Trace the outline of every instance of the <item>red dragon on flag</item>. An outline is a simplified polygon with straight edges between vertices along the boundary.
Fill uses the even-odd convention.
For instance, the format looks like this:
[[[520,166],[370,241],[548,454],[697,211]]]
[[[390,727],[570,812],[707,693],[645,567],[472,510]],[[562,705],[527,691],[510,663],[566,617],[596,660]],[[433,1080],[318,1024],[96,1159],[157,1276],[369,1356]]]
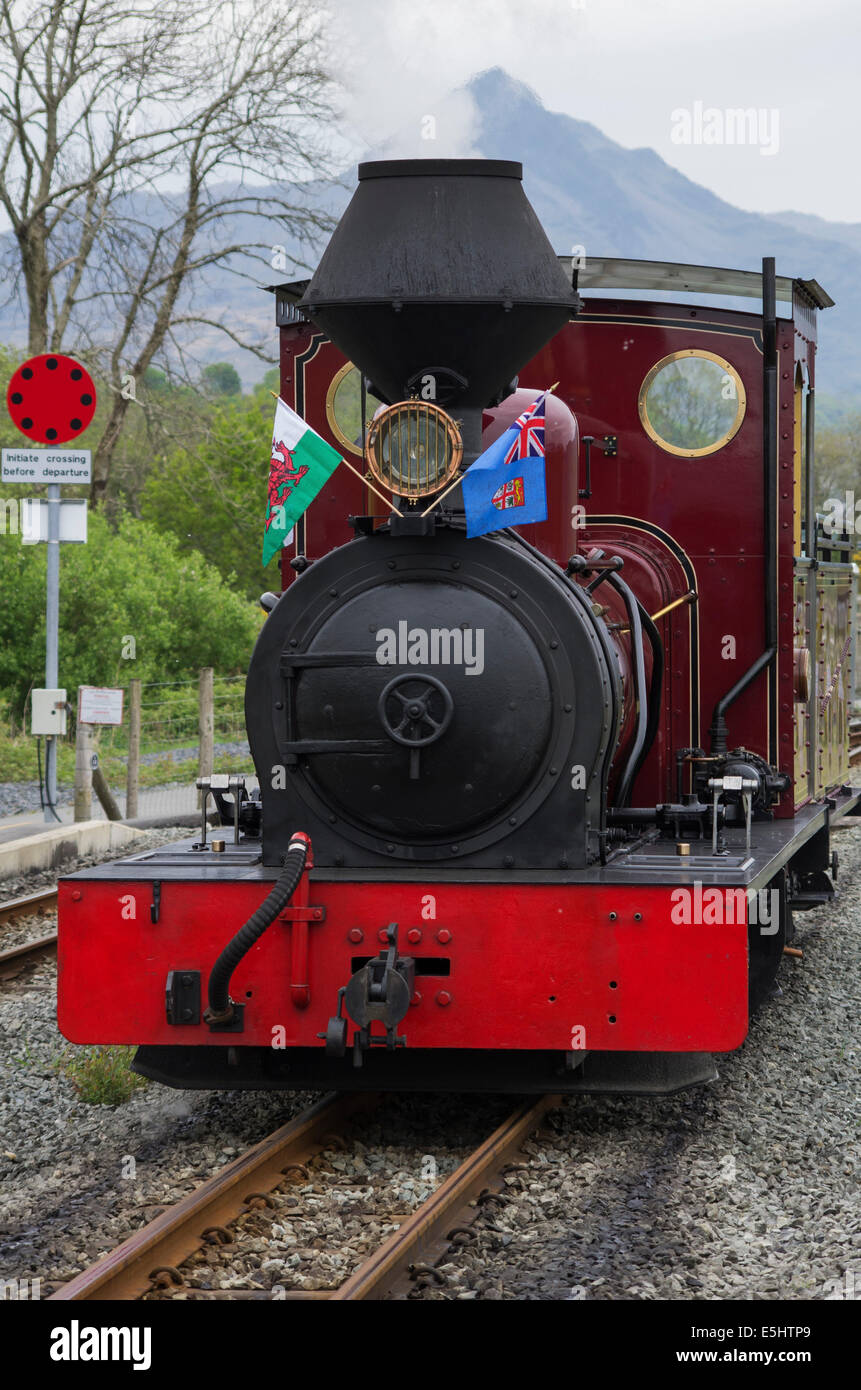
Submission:
[[[270,462],[270,471],[268,485],[268,511],[265,524],[265,531],[269,529],[292,490],[308,472],[308,466],[295,466],[292,453],[283,441],[279,440],[273,444]]]

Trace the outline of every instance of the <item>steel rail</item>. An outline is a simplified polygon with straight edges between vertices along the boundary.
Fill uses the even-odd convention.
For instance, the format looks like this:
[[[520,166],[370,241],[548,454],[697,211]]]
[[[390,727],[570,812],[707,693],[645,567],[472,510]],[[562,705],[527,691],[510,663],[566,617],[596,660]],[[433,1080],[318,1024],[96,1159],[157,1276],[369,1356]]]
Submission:
[[[354,1114],[380,1104],[380,1094],[330,1094],[238,1158],[90,1267],[51,1294],[49,1301],[93,1301],[135,1299],[152,1290],[159,1276],[174,1284],[181,1278],[176,1268],[214,1237],[224,1238],[224,1226],[261,1200],[263,1190],[272,1191],[284,1181],[285,1172],[316,1154]],[[521,1106],[476,1149],[417,1210],[404,1218],[398,1230],[336,1290],[286,1290],[285,1298],[354,1301],[381,1299],[412,1267],[430,1266],[449,1247],[452,1228],[473,1218],[468,1205],[502,1179],[501,1169],[540,1125],[546,1112],[561,1102],[552,1094]],[[192,1299],[210,1296],[265,1299],[272,1296],[266,1290],[205,1291],[183,1286]]]
[[[28,956],[35,955],[52,948],[56,948],[57,942],[57,932],[30,940],[0,951],[0,978],[5,967],[27,958]]]
[[[135,1299],[153,1289],[153,1276],[163,1270],[169,1275],[229,1223],[260,1199],[261,1189],[271,1191],[284,1181],[284,1171],[289,1165],[302,1164],[325,1147],[334,1127],[345,1124],[355,1112],[375,1106],[381,1098],[376,1093],[329,1094],[222,1169],[90,1267],[50,1295],[52,1301]]]
[[[13,917],[32,915],[41,910],[56,906],[58,895],[57,887],[53,888],[0,903],[0,922],[5,921]]]
[[[9,973],[18,974],[22,964],[29,956],[36,956],[57,946],[57,933],[55,932],[0,950],[0,979],[8,978]],[[55,906],[57,902],[57,887],[0,903],[0,922],[8,921],[18,917],[31,916]],[[11,972],[6,971],[9,966],[13,967]]]
[[[547,1111],[560,1105],[561,1096],[545,1095],[536,1102],[522,1105],[478,1147],[412,1215],[406,1219],[396,1232],[336,1290],[330,1296],[332,1301],[378,1300],[415,1265],[432,1266],[449,1245],[448,1234],[454,1226],[465,1223],[465,1208],[485,1190],[509,1159],[519,1152],[526,1139],[538,1129]]]

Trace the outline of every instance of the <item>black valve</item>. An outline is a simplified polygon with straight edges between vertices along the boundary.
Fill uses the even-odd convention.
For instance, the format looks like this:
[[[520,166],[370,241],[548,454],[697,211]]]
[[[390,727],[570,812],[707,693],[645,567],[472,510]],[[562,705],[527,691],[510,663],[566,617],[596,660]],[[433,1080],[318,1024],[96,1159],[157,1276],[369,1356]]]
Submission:
[[[382,951],[354,973],[348,984],[338,991],[338,1013],[330,1018],[326,1031],[316,1036],[325,1040],[327,1056],[345,1056],[347,1044],[347,1019],[343,1017],[343,1008],[358,1026],[353,1038],[354,1066],[361,1066],[364,1051],[373,1046],[385,1046],[390,1049],[406,1045],[406,1038],[397,1034],[397,1026],[407,1013],[414,992],[415,962],[412,957],[399,957],[397,943],[397,923],[392,923],[386,928],[387,945]],[[371,1034],[371,1025],[380,1021],[386,1029],[385,1037]]]
[[[336,1015],[329,1018],[325,1033],[318,1033],[317,1037],[325,1042],[325,1052],[327,1056],[342,1057],[346,1054],[347,1040],[347,1019],[342,1016],[342,1009],[347,986],[342,986],[338,992],[338,1006]]]

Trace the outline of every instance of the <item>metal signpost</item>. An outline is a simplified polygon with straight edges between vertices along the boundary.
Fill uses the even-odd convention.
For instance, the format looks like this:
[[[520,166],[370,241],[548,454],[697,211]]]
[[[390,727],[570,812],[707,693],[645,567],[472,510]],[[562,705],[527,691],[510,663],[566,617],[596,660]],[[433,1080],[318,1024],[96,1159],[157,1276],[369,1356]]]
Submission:
[[[86,541],[85,505],[83,535],[80,526],[80,502],[61,502],[61,483],[89,484],[91,480],[91,451],[49,448],[3,448],[2,453],[2,481],[18,484],[48,483],[47,534],[42,534],[41,505],[31,505],[27,542],[47,542],[46,589],[46,644],[45,677],[47,693],[40,702],[33,698],[33,732],[46,738],[45,782],[46,788],[45,821],[59,819],[55,810],[57,794],[57,733],[65,733],[65,692],[58,688],[59,550],[61,540]],[[7,409],[20,432],[42,444],[65,443],[77,437],[91,423],[96,405],[96,391],[88,371],[74,359],[61,354],[45,354],[26,360],[13,375],[7,391]],[[61,526],[61,509],[75,509],[75,522],[68,514],[69,527]],[[37,707],[46,714],[36,717]]]
[[[54,692],[58,687],[59,561],[60,540],[86,542],[86,502],[76,499],[61,500],[61,482],[89,483],[91,475],[91,454],[89,450],[26,450],[5,447],[2,451],[2,481],[16,483],[48,482],[47,508],[40,499],[26,499],[24,543],[47,542],[46,589],[46,637],[45,686]],[[47,822],[54,821],[57,792],[56,734],[65,730],[65,722],[57,729],[34,727],[32,732],[46,735],[45,773],[46,803],[44,817]],[[47,528],[41,514],[47,510]],[[61,527],[61,514],[68,525]]]

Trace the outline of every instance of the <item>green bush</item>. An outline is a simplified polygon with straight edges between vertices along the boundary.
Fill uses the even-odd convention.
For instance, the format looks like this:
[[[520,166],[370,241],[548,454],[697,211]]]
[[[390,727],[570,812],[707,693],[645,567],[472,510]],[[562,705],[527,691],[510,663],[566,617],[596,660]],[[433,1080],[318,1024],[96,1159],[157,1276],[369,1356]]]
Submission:
[[[81,684],[125,686],[131,676],[150,682],[195,678],[201,666],[213,666],[222,676],[244,672],[263,616],[256,607],[230,588],[236,577],[223,574],[196,551],[184,551],[176,537],[156,524],[124,516],[115,532],[100,513],[90,513],[88,543],[61,546],[59,660],[60,681],[71,693]],[[43,683],[45,631],[45,545],[23,546],[19,536],[6,534],[0,536],[0,689],[10,701],[13,713],[20,719],[29,687]]]

